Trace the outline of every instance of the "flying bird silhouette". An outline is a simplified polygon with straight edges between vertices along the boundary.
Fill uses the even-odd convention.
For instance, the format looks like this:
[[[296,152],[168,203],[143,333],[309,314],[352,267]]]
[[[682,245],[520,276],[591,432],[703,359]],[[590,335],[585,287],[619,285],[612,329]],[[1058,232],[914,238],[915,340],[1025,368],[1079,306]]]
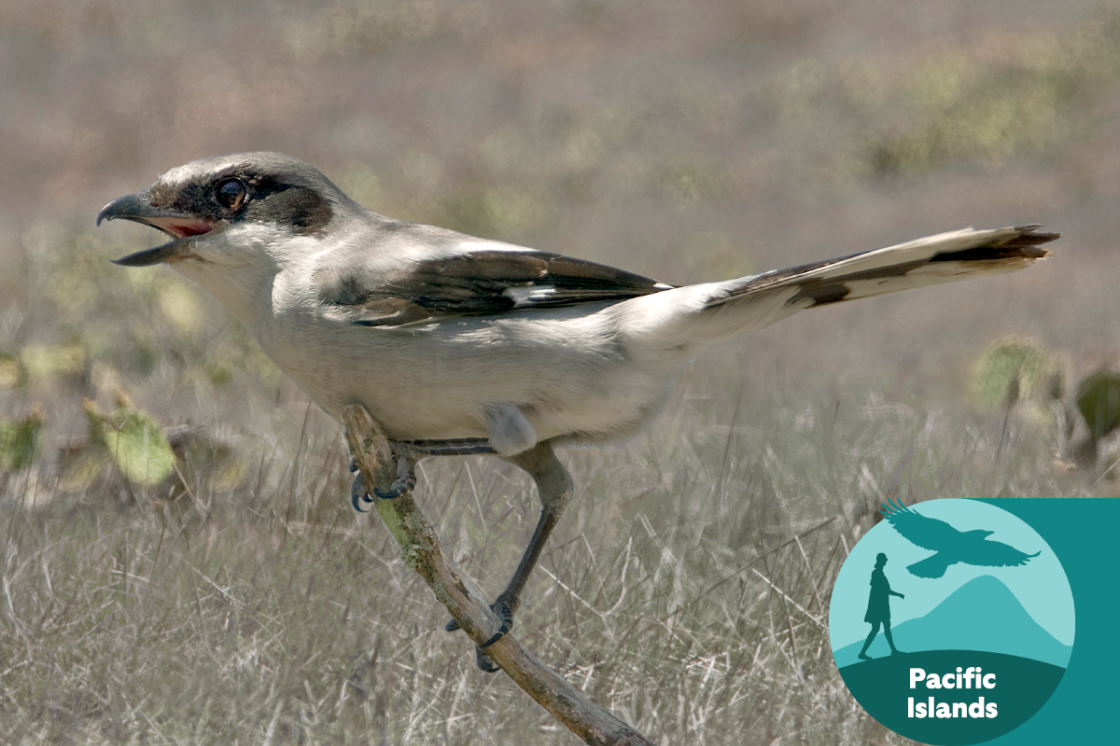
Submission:
[[[907,567],[908,571],[915,576],[926,578],[941,578],[949,566],[958,563],[979,566],[1018,566],[1026,564],[1031,558],[1039,556],[1040,552],[1027,554],[1005,544],[986,539],[995,532],[985,530],[959,531],[946,522],[924,516],[908,508],[896,499],[889,499],[880,511],[901,535],[915,545],[925,549],[934,550],[935,554]]]

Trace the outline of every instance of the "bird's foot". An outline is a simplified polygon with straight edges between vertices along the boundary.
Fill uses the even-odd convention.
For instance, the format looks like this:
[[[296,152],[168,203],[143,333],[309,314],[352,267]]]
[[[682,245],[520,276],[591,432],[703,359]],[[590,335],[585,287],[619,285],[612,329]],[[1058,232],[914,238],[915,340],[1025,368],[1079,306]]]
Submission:
[[[360,513],[369,512],[361,507],[360,503],[370,503],[374,500],[369,494],[361,474],[357,473],[354,477],[350,489],[351,502],[354,509]]]
[[[497,615],[501,623],[497,632],[481,645],[476,648],[476,662],[479,668],[486,672],[496,672],[499,668],[483,650],[499,641],[513,626],[513,614],[519,604],[519,600],[502,593],[489,608]],[[450,632],[460,629],[459,624],[453,619],[444,628]]]
[[[491,673],[495,673],[500,670],[500,667],[484,652],[482,648],[476,648],[476,664],[478,668],[484,672]]]
[[[900,655],[904,655],[906,654],[902,651],[896,648],[895,647],[892,651],[891,655],[893,656]]]
[[[428,456],[494,454],[494,450],[486,439],[451,440],[390,441],[397,463],[398,477],[386,491],[374,486],[372,494],[381,499],[392,499],[407,493],[415,487],[416,481],[414,466],[420,459]],[[357,512],[367,512],[361,508],[361,503],[371,503],[374,499],[365,485],[361,475],[357,474],[351,486],[351,502]],[[351,472],[358,472],[357,460],[352,454],[349,468]]]
[[[386,491],[374,486],[372,493],[379,499],[392,499],[405,494],[415,487],[416,479],[413,467],[414,463],[408,450],[404,448],[398,448],[393,443],[397,464],[398,477]],[[362,509],[360,503],[372,503],[374,499],[370,494],[358,469],[356,458],[351,456],[349,469],[356,474],[351,486],[351,501],[354,509],[360,512],[369,512]]]
[[[393,448],[397,458],[397,470],[398,478],[392,484],[388,490],[382,490],[376,487],[372,488],[374,495],[381,499],[392,499],[407,493],[415,487],[416,479],[413,467],[415,462],[404,449]]]
[[[861,660],[868,661],[873,660],[873,658],[861,652],[857,657]]]

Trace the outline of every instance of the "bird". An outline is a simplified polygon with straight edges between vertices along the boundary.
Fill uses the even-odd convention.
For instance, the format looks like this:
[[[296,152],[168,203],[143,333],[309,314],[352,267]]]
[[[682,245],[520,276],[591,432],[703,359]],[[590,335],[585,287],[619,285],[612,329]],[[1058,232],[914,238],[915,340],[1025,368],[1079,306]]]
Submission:
[[[202,287],[251,332],[270,359],[333,419],[348,405],[363,404],[392,442],[401,478],[388,487],[372,486],[377,497],[390,499],[412,488],[414,462],[430,455],[486,453],[518,465],[534,479],[542,506],[541,517],[513,578],[492,606],[502,625],[478,652],[478,666],[488,671],[484,649],[510,630],[523,588],[544,544],[572,495],[572,479],[553,451],[560,444],[602,445],[639,434],[661,410],[683,365],[706,347],[769,325],[803,310],[895,291],[1023,269],[1051,253],[1041,246],[1059,237],[1033,225],[991,230],[960,230],[835,259],[728,280],[677,286],[597,263],[384,216],[358,205],[316,168],[285,154],[258,152],[203,158],[166,171],[148,189],[110,201],[99,213],[96,224],[121,218],[157,228],[171,240],[114,260],[123,267],[165,265]],[[351,497],[355,507],[374,500],[356,477]]]
[[[880,511],[900,534],[912,543],[921,548],[936,551],[933,555],[908,566],[907,570],[917,577],[933,579],[943,577],[948,567],[958,563],[977,566],[1023,566],[1041,553],[1028,554],[1003,543],[987,539],[995,532],[984,530],[959,531],[947,522],[925,516],[893,500],[889,500]]]

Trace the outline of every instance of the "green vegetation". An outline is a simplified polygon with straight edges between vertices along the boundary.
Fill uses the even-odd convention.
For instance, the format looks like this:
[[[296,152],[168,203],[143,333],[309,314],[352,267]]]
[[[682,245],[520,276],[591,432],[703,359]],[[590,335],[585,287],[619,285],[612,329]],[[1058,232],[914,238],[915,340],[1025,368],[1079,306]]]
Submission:
[[[42,414],[36,411],[22,418],[13,420],[0,420],[0,471],[19,471],[29,467],[36,461],[40,453],[40,444],[39,433],[43,423]]]
[[[1098,440],[1107,436],[1120,427],[1120,373],[1108,369],[1097,372],[1083,380],[1077,389],[1076,398],[1077,408],[1087,424],[1091,437]]]
[[[1039,342],[1029,339],[1013,337],[995,341],[977,362],[973,374],[973,392],[978,402],[983,406],[991,408],[1014,405],[1021,401],[1035,401],[1047,397],[1060,400],[1063,395],[1062,371],[1060,361]]]
[[[118,401],[115,411],[107,415],[100,413],[93,402],[86,402],[86,413],[89,420],[91,439],[97,446],[102,447],[129,483],[148,486],[159,484],[171,474],[175,467],[175,455],[159,424],[149,415],[136,409],[123,395]]]
[[[1024,338],[1008,338],[996,341],[978,360],[974,369],[974,394],[982,406],[1006,408],[1005,424],[1013,411],[1025,415],[1024,421],[1038,429],[1050,433],[1060,458],[1067,459],[1075,466],[1108,476],[1116,464],[1116,442],[1106,441],[1120,426],[1120,373],[1108,368],[1101,368],[1083,378],[1071,393],[1067,384],[1068,355],[1048,349],[1038,341]]]

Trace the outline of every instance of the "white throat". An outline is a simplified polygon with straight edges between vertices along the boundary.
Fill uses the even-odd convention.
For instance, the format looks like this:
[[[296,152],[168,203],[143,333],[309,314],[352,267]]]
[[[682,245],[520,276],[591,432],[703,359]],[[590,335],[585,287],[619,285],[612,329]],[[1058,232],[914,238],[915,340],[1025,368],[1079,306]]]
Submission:
[[[293,236],[290,231],[271,226],[256,224],[240,224],[201,238],[193,249],[197,257],[174,262],[171,268],[197,283],[252,332],[259,337],[263,315],[274,307],[273,297],[276,278],[290,262],[288,258],[313,251],[312,246],[299,246],[305,242],[313,245],[315,240]]]

